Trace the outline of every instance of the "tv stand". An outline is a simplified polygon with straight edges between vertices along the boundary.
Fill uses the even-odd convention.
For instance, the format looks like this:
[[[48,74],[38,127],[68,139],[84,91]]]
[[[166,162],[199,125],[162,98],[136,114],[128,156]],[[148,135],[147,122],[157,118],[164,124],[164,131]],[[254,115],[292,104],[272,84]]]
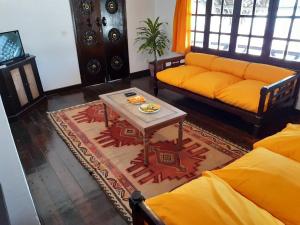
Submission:
[[[40,79],[35,59],[35,56],[29,55],[25,55],[24,59],[17,60],[0,67],[0,92],[2,99],[8,118],[11,119],[16,117],[44,98],[45,96]]]

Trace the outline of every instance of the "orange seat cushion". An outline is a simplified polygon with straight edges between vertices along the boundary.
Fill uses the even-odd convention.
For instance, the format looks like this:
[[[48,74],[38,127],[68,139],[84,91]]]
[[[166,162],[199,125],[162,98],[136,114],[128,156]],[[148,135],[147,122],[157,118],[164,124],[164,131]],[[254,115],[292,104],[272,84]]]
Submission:
[[[196,53],[190,52],[185,57],[185,64],[187,65],[198,66],[206,69],[209,70],[211,69],[211,65],[213,61],[213,60],[217,58],[217,56],[209,54],[200,53]]]
[[[284,223],[281,222],[266,211],[258,207],[253,203],[232,189],[226,182],[209,172],[200,178],[194,180],[178,188],[171,192],[160,195],[146,200],[146,204],[161,218],[166,225],[195,225],[199,224],[208,225],[215,225],[219,224],[226,225],[279,225]]]
[[[255,80],[270,84],[274,83],[283,79],[290,76],[294,75],[295,73],[294,71],[283,68],[265,64],[253,63],[251,63],[246,69],[244,78],[250,80]]]
[[[217,92],[237,82],[241,81],[242,80],[238,77],[234,76],[230,74],[219,72],[206,72],[194,76],[191,78],[186,80],[182,85],[183,88],[192,92],[195,93],[202,95],[206,97],[214,99],[216,95]]]
[[[248,111],[257,113],[260,99],[260,92],[263,86],[269,85],[265,83],[260,81],[252,80],[243,80],[228,87],[219,91],[216,96],[217,99],[223,102],[237,107]]]
[[[260,207],[268,211],[274,216],[286,224],[300,224],[300,163],[278,154],[263,148],[257,148],[252,151],[241,158],[222,169],[214,171],[212,172],[225,181],[235,190]]]
[[[300,125],[298,124],[288,124],[287,127],[280,132],[255,143],[254,146],[255,148],[259,147],[263,147],[269,149],[269,150],[277,153],[299,162],[300,162]]]
[[[185,65],[183,66],[182,66],[171,68],[158,72],[157,75],[158,80],[162,81],[163,82],[177,87],[181,87],[182,83],[186,80],[192,77],[197,74],[208,71],[206,69],[196,66]]]
[[[228,73],[234,75],[243,79],[244,74],[247,67],[250,63],[246,61],[237,60],[228,58],[219,57],[219,58],[214,59],[213,64],[212,62],[211,70],[214,71]]]

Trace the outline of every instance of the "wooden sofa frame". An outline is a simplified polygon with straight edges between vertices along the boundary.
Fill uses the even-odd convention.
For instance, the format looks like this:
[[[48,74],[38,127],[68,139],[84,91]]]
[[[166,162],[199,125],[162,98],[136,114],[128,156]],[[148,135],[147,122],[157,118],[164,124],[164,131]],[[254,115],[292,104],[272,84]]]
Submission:
[[[260,96],[261,94],[257,113],[250,112],[222,102],[215,99],[211,99],[177,87],[165,83],[158,80],[156,76],[157,72],[162,71],[166,69],[175,67],[180,66],[185,64],[184,57],[183,55],[178,57],[170,58],[169,59],[159,60],[154,68],[154,93],[156,97],[158,94],[158,90],[164,88],[177,92],[194,99],[216,108],[223,110],[236,115],[240,117],[246,121],[254,125],[253,134],[255,136],[257,136],[262,125],[263,120],[270,114],[276,112],[279,108],[295,106],[298,98],[298,94],[300,85],[300,73],[298,72],[293,76],[288,77],[273,84],[266,86],[261,89]],[[265,109],[265,103],[268,97],[269,101]]]

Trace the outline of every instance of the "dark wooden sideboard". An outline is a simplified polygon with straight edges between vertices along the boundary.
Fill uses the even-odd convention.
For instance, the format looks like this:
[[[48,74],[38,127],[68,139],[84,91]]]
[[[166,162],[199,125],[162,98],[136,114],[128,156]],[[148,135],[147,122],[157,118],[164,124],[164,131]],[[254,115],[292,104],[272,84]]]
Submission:
[[[28,56],[23,59],[13,63],[1,67],[0,72],[0,93],[2,98],[6,113],[9,119],[16,117],[33,105],[41,100],[45,96],[42,85],[40,79],[38,70],[35,59],[35,56]]]

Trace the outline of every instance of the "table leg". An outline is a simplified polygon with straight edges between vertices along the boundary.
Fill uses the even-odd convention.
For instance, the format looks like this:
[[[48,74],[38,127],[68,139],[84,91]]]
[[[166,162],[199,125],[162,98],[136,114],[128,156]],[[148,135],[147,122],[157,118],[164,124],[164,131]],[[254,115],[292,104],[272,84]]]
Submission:
[[[145,132],[143,136],[144,148],[144,164],[146,167],[149,163],[149,154],[148,156],[149,152],[149,138],[147,134]]]
[[[185,120],[181,120],[179,123],[178,134],[177,149],[179,152],[182,148],[183,138],[183,121]]]
[[[103,103],[104,109],[104,113],[105,127],[108,127],[108,117],[107,108],[106,104]]]

